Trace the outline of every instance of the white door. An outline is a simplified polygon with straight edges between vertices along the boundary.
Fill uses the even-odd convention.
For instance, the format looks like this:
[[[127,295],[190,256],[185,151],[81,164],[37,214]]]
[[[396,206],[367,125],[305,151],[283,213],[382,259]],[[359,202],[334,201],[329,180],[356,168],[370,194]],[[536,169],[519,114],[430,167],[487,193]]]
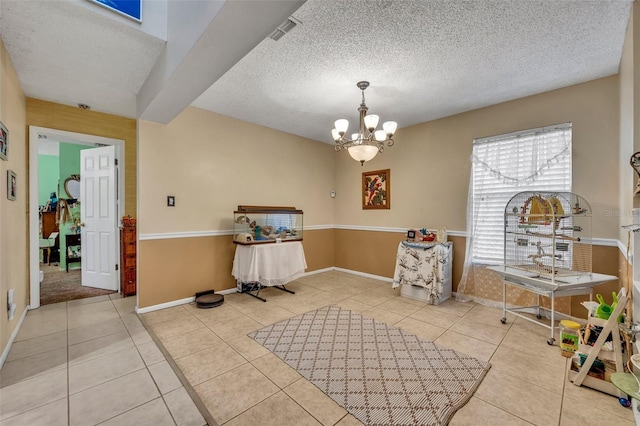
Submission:
[[[117,225],[115,196],[116,184],[115,146],[106,146],[98,148],[82,150],[81,154],[80,189],[82,233],[81,239],[82,267],[82,285],[117,291],[117,280],[115,250]]]

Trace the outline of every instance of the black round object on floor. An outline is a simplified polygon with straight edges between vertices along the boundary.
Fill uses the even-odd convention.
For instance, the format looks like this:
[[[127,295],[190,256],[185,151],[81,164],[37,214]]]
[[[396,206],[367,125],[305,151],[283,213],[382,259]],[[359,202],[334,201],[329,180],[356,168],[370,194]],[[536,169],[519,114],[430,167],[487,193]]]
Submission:
[[[195,299],[198,308],[211,308],[216,307],[224,303],[224,295],[210,293],[210,294],[201,295]]]

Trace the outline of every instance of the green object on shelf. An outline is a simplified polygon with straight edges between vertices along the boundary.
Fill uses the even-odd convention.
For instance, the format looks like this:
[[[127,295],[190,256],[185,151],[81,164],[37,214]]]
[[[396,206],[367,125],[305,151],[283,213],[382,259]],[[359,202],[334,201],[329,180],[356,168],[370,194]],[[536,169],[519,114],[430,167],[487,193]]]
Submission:
[[[638,384],[632,373],[612,373],[610,377],[611,383],[623,392],[632,397],[636,399],[640,400],[640,394],[638,394],[639,389]]]

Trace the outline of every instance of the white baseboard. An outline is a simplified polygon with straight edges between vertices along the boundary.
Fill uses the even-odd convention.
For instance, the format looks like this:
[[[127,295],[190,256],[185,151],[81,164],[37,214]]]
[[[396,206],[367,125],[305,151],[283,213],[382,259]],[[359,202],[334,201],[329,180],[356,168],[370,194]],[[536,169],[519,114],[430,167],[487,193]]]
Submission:
[[[24,310],[18,321],[18,323],[10,337],[10,338],[0,358],[0,369],[2,368],[7,358],[13,343],[21,327],[24,320],[29,309],[29,305],[27,305]]]
[[[341,268],[335,267],[332,270],[348,273],[365,277],[379,280],[387,282],[393,282],[393,278],[385,277],[377,275],[370,274],[358,271]]]
[[[311,271],[305,273],[304,276],[308,276],[326,272],[329,272],[335,270],[335,268],[333,267],[327,267],[329,268],[325,268]]]
[[[190,303],[195,300],[195,296],[190,297],[182,299],[168,302],[160,304],[142,308],[136,307],[136,312],[141,314],[158,310],[177,306]]]

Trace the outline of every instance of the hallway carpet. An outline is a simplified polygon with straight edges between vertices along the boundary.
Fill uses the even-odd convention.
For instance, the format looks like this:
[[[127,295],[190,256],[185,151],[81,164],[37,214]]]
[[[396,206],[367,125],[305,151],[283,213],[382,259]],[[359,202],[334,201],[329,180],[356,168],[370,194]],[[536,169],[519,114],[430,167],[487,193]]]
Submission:
[[[59,266],[40,264],[40,269],[45,274],[40,286],[40,306],[45,305],[72,300],[111,294],[116,292],[92,287],[82,286],[80,269],[72,270],[68,272],[61,270]]]

